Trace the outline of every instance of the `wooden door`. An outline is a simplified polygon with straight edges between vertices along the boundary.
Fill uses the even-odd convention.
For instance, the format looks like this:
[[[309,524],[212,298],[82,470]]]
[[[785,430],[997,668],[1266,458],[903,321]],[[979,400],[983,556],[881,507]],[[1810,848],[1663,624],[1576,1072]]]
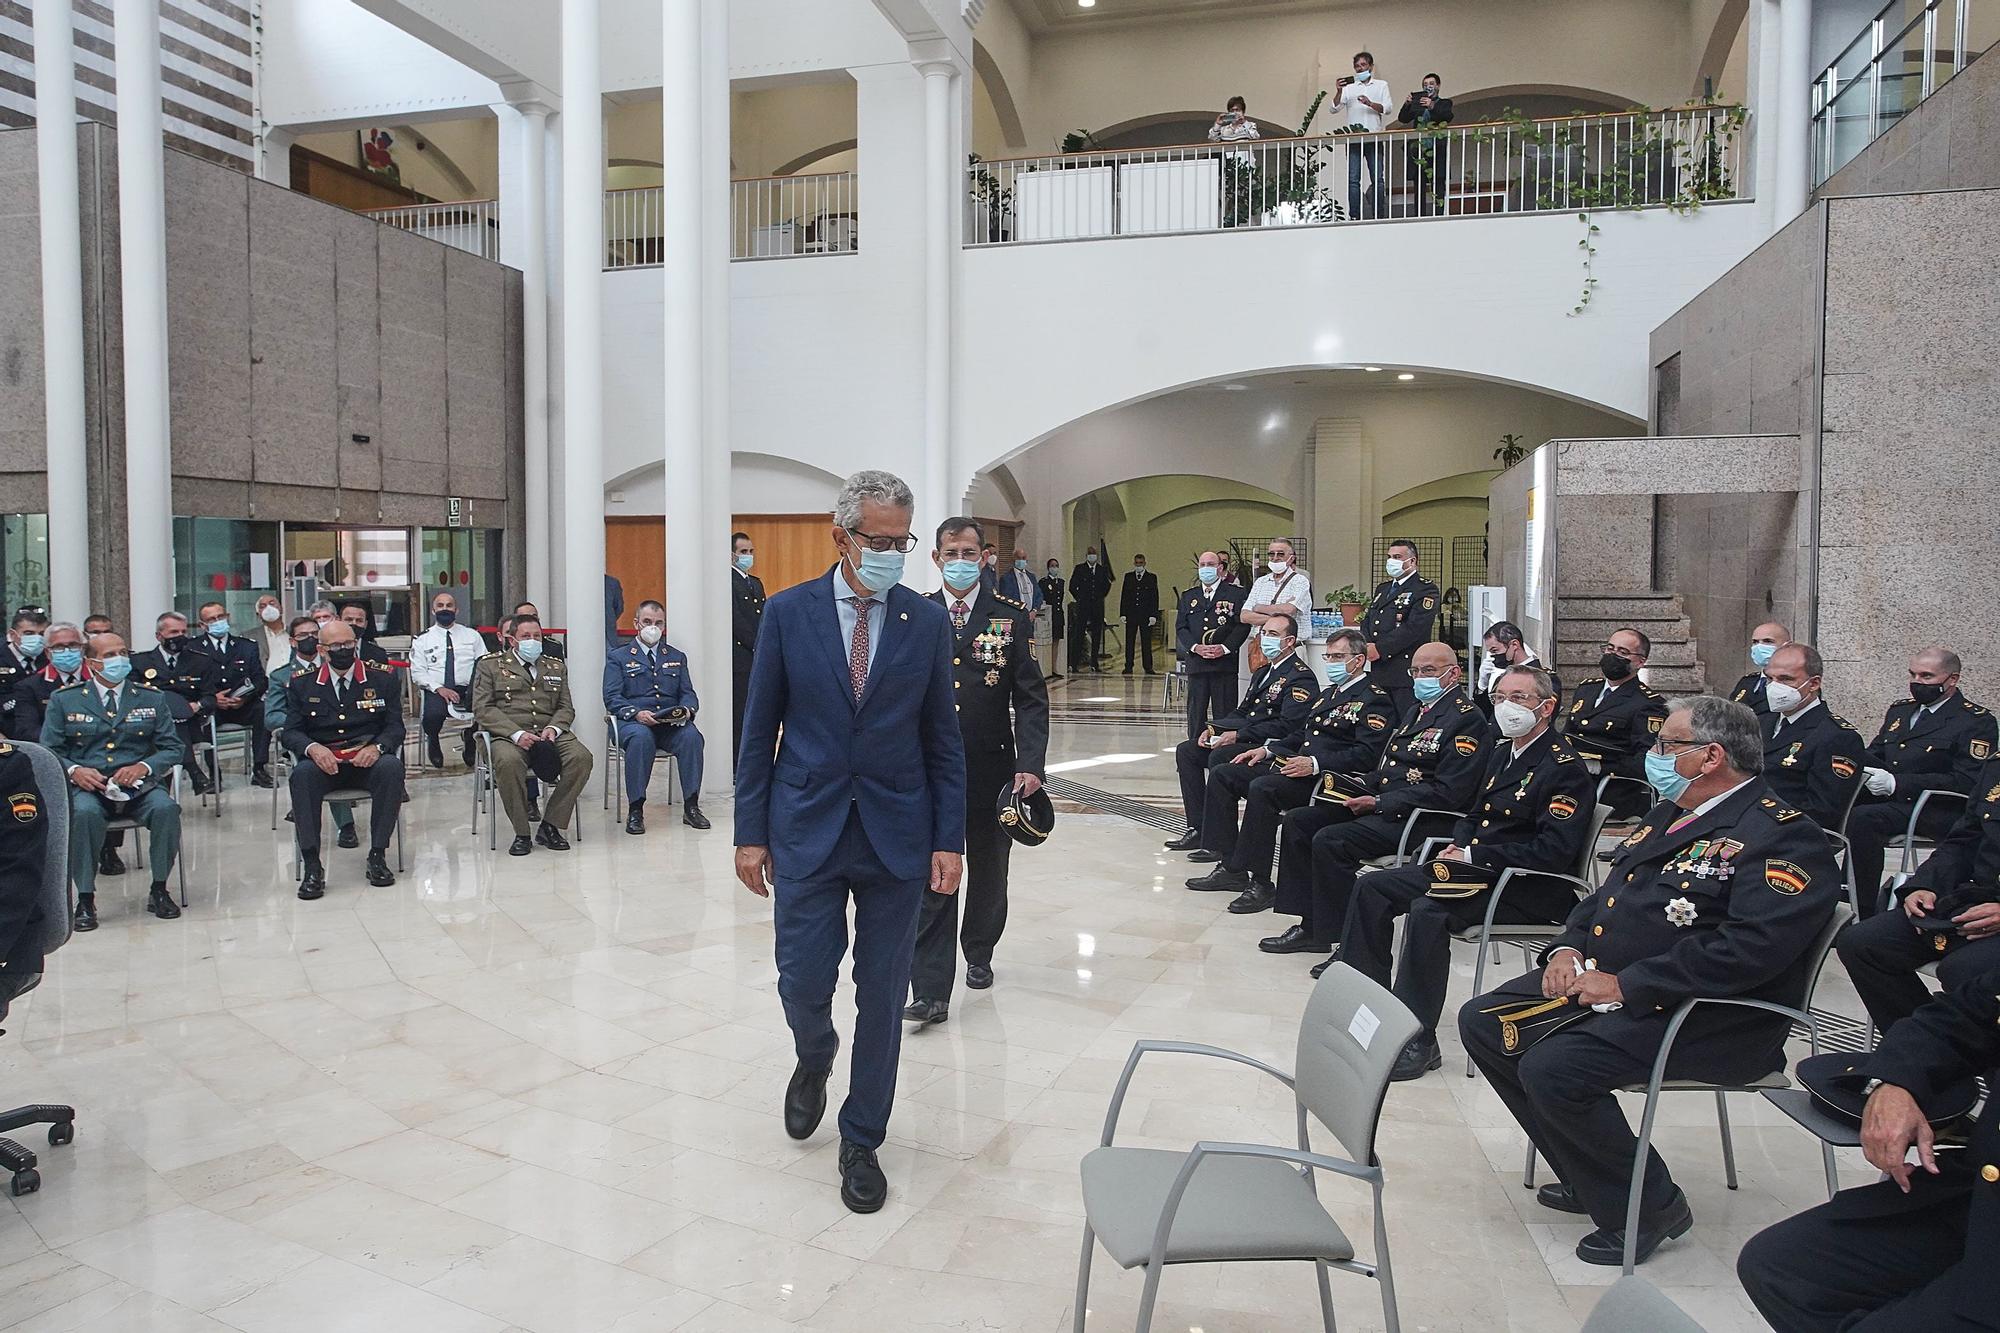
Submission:
[[[823,575],[836,559],[831,537],[832,521],[829,514],[822,512],[805,514],[739,514],[734,517],[732,531],[743,531],[752,539],[756,553],[755,573],[770,594]]]
[[[663,518],[656,516],[610,517],[606,519],[606,570],[622,584],[624,609],[618,622],[619,630],[628,634],[633,632],[633,612],[641,601],[649,599],[665,602],[665,527]]]

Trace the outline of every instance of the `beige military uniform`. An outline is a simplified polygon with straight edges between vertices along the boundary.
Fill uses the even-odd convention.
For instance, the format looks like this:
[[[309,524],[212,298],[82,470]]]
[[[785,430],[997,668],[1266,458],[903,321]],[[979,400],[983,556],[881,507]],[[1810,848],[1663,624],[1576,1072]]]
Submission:
[[[560,830],[569,826],[576,802],[591,775],[594,762],[591,752],[571,731],[575,716],[566,661],[544,655],[531,668],[511,651],[483,656],[475,666],[472,687],[472,709],[477,727],[490,734],[495,786],[517,837],[531,835],[526,784],[532,774],[525,750],[512,739],[518,732],[541,732],[552,726],[562,729],[554,744],[561,759],[561,773],[542,809],[544,821]]]

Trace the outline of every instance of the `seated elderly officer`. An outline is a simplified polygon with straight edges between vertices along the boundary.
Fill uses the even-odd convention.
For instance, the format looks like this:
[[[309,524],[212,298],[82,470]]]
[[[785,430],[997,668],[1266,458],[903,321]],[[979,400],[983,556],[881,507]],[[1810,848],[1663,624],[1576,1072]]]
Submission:
[[[1396,916],[1408,913],[1393,989],[1425,1026],[1400,1054],[1391,1076],[1398,1081],[1414,1079],[1442,1064],[1435,1029],[1443,1008],[1450,965],[1450,932],[1482,923],[1488,904],[1485,894],[1507,869],[1574,872],[1593,815],[1595,781],[1577,756],[1550,727],[1558,703],[1554,683],[1540,667],[1510,667],[1493,683],[1494,725],[1500,736],[1489,757],[1478,803],[1452,830],[1452,842],[1429,861],[1365,874],[1356,879],[1339,952],[1344,962],[1383,985],[1391,985],[1391,942]],[[1494,919],[1508,924],[1552,924],[1566,919],[1577,899],[1565,882],[1518,877],[1508,883]]]
[[[515,834],[509,855],[527,856],[536,842],[552,850],[567,851],[570,845],[560,830],[570,822],[578,796],[589,779],[594,762],[591,752],[572,732],[575,714],[565,661],[545,656],[539,618],[525,614],[515,617],[512,649],[481,658],[473,679],[472,708],[477,726],[491,735],[493,780]],[[532,838],[527,785],[530,772],[553,788]]]
[[[53,692],[44,714],[39,741],[63,763],[71,784],[71,875],[78,890],[72,929],[85,932],[98,927],[94,885],[110,818],[131,817],[148,831],[152,884],[147,910],[165,920],[182,915],[166,884],[178,852],[181,829],[180,808],[165,787],[173,767],[185,759],[168,699],[161,691],[128,682],[132,662],[124,639],[112,633],[90,639],[84,681]]]
[[[1644,780],[1644,755],[1658,733],[1666,713],[1666,699],[1638,678],[1650,655],[1650,638],[1628,626],[1608,635],[1598,664],[1602,675],[1579,682],[1564,717],[1564,734],[1571,747],[1599,774]],[[1614,784],[1606,793],[1606,802],[1618,817],[1637,816],[1648,807],[1644,794],[1630,784]]]
[[[1311,803],[1285,815],[1275,904],[1279,912],[1298,915],[1299,922],[1278,935],[1258,941],[1265,953],[1330,952],[1311,972],[1315,978],[1326,970],[1345,924],[1353,881],[1363,861],[1395,851],[1409,813],[1420,808],[1453,811],[1467,810],[1484,767],[1491,730],[1465,691],[1457,658],[1450,646],[1433,641],[1416,648],[1411,665],[1414,702],[1371,774],[1323,774]]]
[[[1394,698],[1371,668],[1366,639],[1357,628],[1336,629],[1324,645],[1330,685],[1316,700],[1301,729],[1211,769],[1202,823],[1203,847],[1221,860],[1207,875],[1185,881],[1188,889],[1238,892],[1228,907],[1232,913],[1247,914],[1268,910],[1276,899],[1270,875],[1283,813],[1307,804],[1319,773],[1360,773],[1374,769],[1398,719]],[[1244,800],[1243,826],[1239,835],[1234,802]]]
[[[1647,1080],[1675,1009],[1688,998],[1745,997],[1798,1005],[1816,963],[1809,950],[1841,897],[1841,878],[1819,827],[1774,796],[1758,775],[1763,752],[1755,715],[1744,706],[1707,695],[1675,700],[1646,762],[1650,783],[1663,799],[1622,843],[1599,892],[1576,904],[1561,935],[1543,955],[1544,966],[1465,1003],[1458,1016],[1464,1046],[1560,1180],[1539,1190],[1537,1202],[1558,1212],[1587,1215],[1597,1227],[1577,1244],[1577,1256],[1590,1264],[1619,1265],[1636,1142],[1614,1090]],[[1678,1033],[1667,1076],[1733,1083],[1759,1078],[1783,1066],[1790,1019],[1747,1007],[1707,1005],[1694,1009]],[[1643,1262],[1663,1241],[1685,1234],[1694,1221],[1686,1199],[1655,1151],[1645,1169],[1636,1256]]]
[[[1197,738],[1178,743],[1175,753],[1188,832],[1165,844],[1168,850],[1193,852],[1201,846],[1205,787],[1208,775],[1240,754],[1301,727],[1320,691],[1315,673],[1297,652],[1296,621],[1288,613],[1275,613],[1259,626],[1259,644],[1267,663],[1251,676],[1246,694],[1232,715],[1212,722]]]
[[[700,830],[711,826],[698,804],[703,773],[704,737],[694,722],[699,706],[685,653],[664,641],[665,608],[658,600],[641,601],[634,613],[635,637],[609,650],[603,672],[602,691],[604,707],[616,721],[619,745],[624,758],[626,791],[629,809],[625,831],[635,835],[645,832],[644,809],[657,750],[664,748],[675,760],[684,797],[682,823]]]
[[[1794,642],[1779,647],[1766,665],[1764,697],[1769,710],[1760,718],[1764,739],[1764,777],[1780,800],[1804,812],[1824,829],[1836,832],[1862,776],[1864,748],[1858,731],[1823,705],[1822,693],[1823,660],[1812,645]]]
[[[1960,688],[1961,659],[1954,651],[1932,646],[1916,653],[1908,663],[1909,696],[1891,704],[1865,759],[1863,793],[1849,820],[1847,828],[1863,916],[1873,915],[1877,908],[1887,843],[1903,835],[1922,792],[1927,789],[1977,794],[1976,780],[1984,763],[1996,754],[1996,720],[1989,710],[1966,699]],[[1927,801],[1917,832],[1921,837],[1935,839],[1949,831],[1966,804],[1956,801]]]
[[[1939,980],[1949,989],[2000,966],[2000,758],[1987,763],[1977,778],[1973,799],[1930,856],[1903,887],[1900,911],[1885,911],[1843,930],[1836,943],[1839,955],[1877,1028],[1885,1031],[1921,1006],[1931,995],[1917,972],[1926,963],[1937,963]]]
[[[320,855],[322,800],[330,790],[361,787],[370,794],[370,841],[365,874],[370,885],[384,888],[397,882],[385,859],[405,793],[401,751],[405,733],[403,680],[394,669],[362,661],[354,628],[341,619],[323,625],[318,638],[323,660],[316,671],[295,671],[287,682],[286,727],[281,741],[297,761],[289,774],[290,796],[303,871],[297,897],[311,901],[323,897],[327,883]]]

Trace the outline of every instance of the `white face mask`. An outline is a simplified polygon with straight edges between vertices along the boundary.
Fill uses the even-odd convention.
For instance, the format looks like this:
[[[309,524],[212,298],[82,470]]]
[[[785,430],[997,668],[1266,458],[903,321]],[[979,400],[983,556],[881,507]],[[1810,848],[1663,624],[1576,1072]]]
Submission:
[[[275,606],[266,605],[260,609],[258,613],[261,620],[267,623],[274,623],[280,619],[281,613],[280,609]]]
[[[1397,558],[1392,557],[1385,560],[1385,571],[1390,579],[1400,579],[1404,572],[1404,566],[1403,561]]]
[[[1766,695],[1767,701],[1774,712],[1787,715],[1797,710],[1804,703],[1804,697],[1800,691],[1794,687],[1780,682],[1766,680]]]
[[[1494,715],[1496,724],[1502,735],[1510,739],[1517,739],[1529,733],[1535,726],[1538,715],[1535,711],[1507,699],[1496,702]]]
[[[1289,568],[1289,562],[1281,560],[1268,560],[1268,566],[1270,573],[1282,577]]]
[[[637,637],[648,647],[656,646],[663,637],[663,628],[656,624],[646,624],[639,628]]]

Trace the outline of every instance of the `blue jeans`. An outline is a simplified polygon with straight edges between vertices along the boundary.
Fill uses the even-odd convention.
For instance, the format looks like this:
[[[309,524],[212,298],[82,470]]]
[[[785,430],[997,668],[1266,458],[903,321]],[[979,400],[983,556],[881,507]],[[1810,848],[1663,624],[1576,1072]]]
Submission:
[[[852,807],[832,855],[810,877],[787,878],[781,862],[774,867],[775,958],[779,973],[778,988],[800,1065],[810,1069],[829,1069],[839,1046],[832,1010],[840,963],[848,948],[846,903],[851,895],[856,906],[853,951],[857,1011],[850,1063],[849,1092],[838,1117],[841,1137],[873,1150],[883,1142],[893,1103],[902,1033],[901,1009],[907,991],[926,880],[894,880],[871,846],[857,810]]]
[[[619,723],[618,736],[624,762],[626,795],[629,802],[645,801],[657,750],[664,748],[676,761],[684,799],[698,802],[703,772],[704,739],[692,721],[679,727],[662,724],[650,728],[634,721]]]
[[[1348,215],[1350,219],[1387,216],[1386,199],[1387,182],[1383,168],[1382,144],[1371,139],[1366,142],[1350,145],[1347,157],[1348,171]],[[1365,162],[1369,179],[1367,207],[1364,212],[1361,180]]]

